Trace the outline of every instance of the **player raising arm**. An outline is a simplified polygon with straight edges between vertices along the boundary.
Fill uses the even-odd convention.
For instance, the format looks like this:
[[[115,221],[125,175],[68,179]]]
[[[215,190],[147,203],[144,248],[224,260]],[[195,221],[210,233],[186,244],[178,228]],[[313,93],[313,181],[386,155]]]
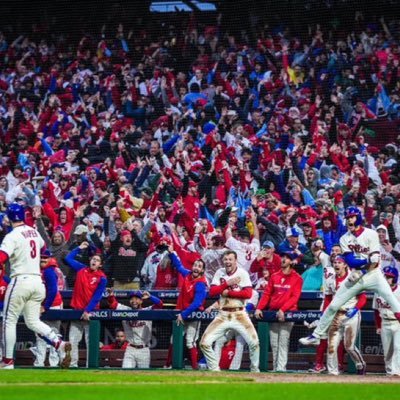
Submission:
[[[4,353],[0,368],[5,369],[14,369],[14,349],[16,341],[16,328],[19,316],[23,315],[27,327],[38,334],[59,351],[61,367],[68,368],[71,360],[71,343],[62,341],[59,337],[51,328],[40,320],[41,304],[45,297],[45,287],[42,281],[40,267],[40,250],[44,245],[44,241],[37,230],[25,224],[25,209],[17,203],[11,203],[6,211],[13,230],[6,235],[0,247],[0,264],[4,264],[6,260],[10,262],[10,275],[11,281],[7,288],[4,305],[3,324],[3,345]]]
[[[195,261],[191,271],[184,268],[178,256],[173,250],[173,246],[171,244],[168,249],[169,257],[174,268],[176,268],[184,279],[177,302],[177,309],[182,312],[177,316],[177,324],[183,324],[186,341],[186,345],[189,351],[192,369],[198,369],[198,358],[197,341],[199,336],[201,321],[184,321],[194,311],[204,310],[204,304],[207,294],[207,282],[204,275],[205,271],[205,262],[201,259]],[[170,367],[172,360],[172,345],[170,345],[166,363],[166,367]]]
[[[83,311],[80,321],[71,321],[69,336],[72,345],[71,360],[71,367],[78,367],[78,345],[82,338],[84,332],[87,349],[89,344],[89,326],[90,312],[99,308],[99,303],[101,299],[107,283],[106,275],[101,269],[103,265],[102,255],[96,254],[90,258],[89,267],[75,260],[75,257],[83,250],[89,247],[89,242],[82,242],[80,246],[71,251],[65,258],[66,263],[77,272],[71,302],[72,309]]]
[[[132,320],[130,321],[122,321],[122,323],[128,343],[123,359],[122,368],[135,368],[148,369],[150,366],[150,352],[149,347],[152,334],[152,320]],[[111,289],[106,289],[109,295],[107,299],[111,309],[122,310],[145,310],[160,309],[163,307],[163,303],[158,297],[150,295],[150,293],[146,291],[142,292],[140,290],[131,292],[130,295],[130,306],[128,306],[118,303]],[[149,299],[154,305],[142,309],[142,304],[144,299]]]
[[[340,243],[342,250],[344,259],[352,271],[338,290],[332,302],[326,310],[321,319],[317,327],[312,334],[299,340],[301,344],[306,346],[319,344],[320,338],[325,336],[336,314],[345,303],[358,294],[363,291],[373,291],[383,298],[391,307],[394,313],[395,318],[400,320],[400,303],[393,293],[379,266],[380,264],[380,247],[378,235],[374,230],[367,228],[362,225],[363,221],[360,210],[356,207],[350,206],[345,210],[345,217],[348,230],[340,239]]]

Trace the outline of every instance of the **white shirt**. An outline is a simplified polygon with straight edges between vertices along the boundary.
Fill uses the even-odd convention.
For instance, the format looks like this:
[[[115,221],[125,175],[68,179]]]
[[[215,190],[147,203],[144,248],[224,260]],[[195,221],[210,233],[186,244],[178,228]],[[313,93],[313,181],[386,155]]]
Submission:
[[[397,320],[391,308],[391,307],[382,297],[375,294],[373,298],[372,307],[373,309],[378,310],[382,319]],[[400,288],[398,285],[393,292],[393,293],[398,301],[400,301]]]
[[[41,275],[40,266],[40,250],[46,244],[37,230],[27,225],[21,225],[16,227],[9,233],[5,236],[1,245],[0,250],[4,252],[8,255],[10,263],[10,277],[12,278],[18,275],[26,274],[35,275]]]
[[[338,291],[340,287],[346,279],[344,279],[339,282],[336,276],[337,275],[331,275],[326,281],[324,287],[324,295],[335,295],[337,291]],[[357,297],[355,295],[354,297],[350,299],[344,304],[340,307],[341,312],[342,311],[346,311],[350,309],[355,307],[358,301]]]
[[[237,260],[238,266],[242,268],[247,271],[249,271],[252,263],[260,250],[260,241],[255,238],[249,243],[245,243],[238,240],[231,236],[226,242],[226,247],[236,252],[237,254]]]
[[[230,286],[226,289],[230,290],[239,291],[246,287],[252,287],[252,286],[248,272],[243,269],[238,267],[234,273],[230,275],[227,274],[225,268],[221,268],[217,270],[212,281],[211,286],[216,285],[218,286],[232,278],[240,277],[240,282],[236,285]],[[225,308],[223,307],[231,308],[244,307],[248,299],[241,299],[225,297],[221,296],[219,300],[220,308]]]
[[[152,321],[136,320],[131,320],[129,321],[122,321],[123,326],[127,341],[131,344],[138,346],[149,346],[151,341],[152,333]],[[134,310],[133,308],[118,303],[117,310]],[[152,306],[140,309],[141,310],[151,310]]]
[[[340,245],[343,253],[348,253],[353,252],[358,258],[363,259],[368,259],[370,254],[375,252],[380,254],[380,245],[379,238],[377,232],[371,229],[367,228],[363,228],[363,232],[358,236],[353,235],[350,231],[346,232],[340,239]]]

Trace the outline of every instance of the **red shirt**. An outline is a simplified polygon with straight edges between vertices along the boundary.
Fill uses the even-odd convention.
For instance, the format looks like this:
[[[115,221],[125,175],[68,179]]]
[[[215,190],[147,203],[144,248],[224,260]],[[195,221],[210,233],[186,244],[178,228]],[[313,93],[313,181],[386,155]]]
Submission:
[[[76,275],[76,279],[72,296],[71,303],[71,307],[75,309],[82,310],[88,306],[90,301],[100,282],[101,278],[106,278],[106,275],[101,270],[93,271],[88,267],[86,267],[78,271]],[[96,304],[95,310],[99,308],[99,304]]]
[[[4,278],[4,273],[0,268],[0,303],[4,303],[5,295],[8,284],[8,283]]]
[[[158,264],[157,271],[156,280],[153,289],[156,290],[176,289],[177,287],[177,272],[170,263],[165,268],[163,268],[159,265]]]
[[[297,310],[299,298],[300,298],[302,288],[303,280],[299,274],[296,271],[292,270],[287,276],[281,271],[280,271],[272,275],[257,307],[257,309],[262,310],[266,308],[269,304],[269,310],[281,310],[284,312]]]
[[[207,287],[207,279],[203,276],[193,279],[192,274],[188,274],[184,279],[182,287],[177,300],[177,310],[184,310],[189,307],[192,303],[194,299],[195,293],[195,287],[198,282],[203,282]],[[204,310],[204,304],[197,309],[201,311]]]
[[[263,258],[261,260],[257,260],[257,258],[255,258],[250,267],[250,272],[258,274],[258,278],[262,278],[263,276],[263,270],[266,269],[270,272],[270,276],[274,273],[279,271],[281,266],[281,257],[277,254],[274,253],[272,259],[270,260]]]
[[[46,266],[41,268],[42,280],[45,281],[44,278],[44,270],[48,268],[52,268],[56,274],[57,276],[57,293],[50,307],[54,307],[59,306],[63,304],[63,300],[61,295],[59,291],[61,286],[63,289],[65,285],[65,280],[61,279],[63,278],[62,274],[62,272],[60,277],[59,271],[60,273],[61,271],[55,265],[50,262]]]
[[[236,348],[236,341],[237,340],[233,339],[229,341],[223,346],[221,353],[220,364],[219,362],[220,369],[228,370],[234,357]]]
[[[102,351],[113,350],[125,350],[127,347],[129,342],[125,341],[120,345],[119,343],[115,342],[112,343],[108,345],[104,345],[100,350]]]

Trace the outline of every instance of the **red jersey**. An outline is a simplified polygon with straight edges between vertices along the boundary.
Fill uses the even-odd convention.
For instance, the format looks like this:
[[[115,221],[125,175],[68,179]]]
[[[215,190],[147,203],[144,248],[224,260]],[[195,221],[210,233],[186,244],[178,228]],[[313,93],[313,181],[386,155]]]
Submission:
[[[93,271],[89,267],[85,267],[77,272],[76,277],[73,293],[72,294],[71,307],[78,310],[83,310],[87,307],[93,296],[102,278],[106,279],[106,275],[101,270]],[[96,304],[95,309],[99,309],[99,304]]]
[[[177,272],[173,267],[171,264],[169,264],[164,268],[159,265],[158,265],[157,269],[156,280],[153,289],[154,290],[176,289],[177,287]]]
[[[236,345],[236,341],[237,340],[233,339],[229,341],[228,341],[223,347],[221,351],[221,355],[219,364],[220,368],[225,370],[229,369],[232,361],[235,355]]]
[[[9,278],[5,277],[4,274],[3,270],[0,269],[0,309],[2,309],[2,306],[4,302],[6,290],[9,282]]]
[[[41,271],[42,279],[47,288],[47,287],[44,275],[45,271],[46,270],[52,268],[57,277],[57,283],[56,288],[57,292],[54,298],[53,303],[49,306],[51,307],[55,307],[59,306],[63,304],[63,300],[61,295],[59,291],[60,290],[60,286],[64,287],[65,285],[65,280],[59,268],[56,266],[57,262],[55,259],[50,259],[47,265],[43,267],[41,267]],[[51,261],[54,260],[54,262]]]
[[[261,260],[257,260],[257,258],[255,258],[250,267],[250,272],[252,273],[256,273],[258,274],[258,278],[262,278],[263,276],[263,270],[266,269],[269,271],[270,275],[279,271],[281,267],[281,257],[277,254],[274,253],[272,259],[270,260],[263,258]]]
[[[287,275],[280,271],[272,275],[257,307],[257,309],[263,310],[269,305],[269,310],[281,310],[284,312],[297,310],[299,298],[300,298],[302,288],[303,280],[299,274],[292,269],[291,272]]]
[[[192,274],[189,274],[184,278],[182,287],[177,300],[177,310],[184,310],[189,307],[192,303],[194,299],[195,293],[195,287],[198,282],[203,282],[207,287],[207,279],[203,276],[193,279]],[[200,311],[204,310],[204,302],[198,309]]]

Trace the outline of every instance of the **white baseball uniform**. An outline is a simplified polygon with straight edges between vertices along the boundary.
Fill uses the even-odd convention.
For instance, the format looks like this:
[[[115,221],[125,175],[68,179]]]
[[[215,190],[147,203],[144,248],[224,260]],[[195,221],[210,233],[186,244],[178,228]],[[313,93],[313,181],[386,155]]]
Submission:
[[[122,321],[122,323],[128,344],[124,354],[122,368],[135,368],[146,369],[150,367],[150,351],[149,347],[152,335],[152,321],[136,320],[129,321]],[[117,310],[133,310],[133,308],[118,303]],[[151,310],[152,306],[140,309],[142,310]]]
[[[89,347],[89,322],[84,320],[79,320],[75,321],[71,321],[69,332],[69,339],[72,345],[71,357],[71,361],[70,368],[77,368],[79,359],[79,344],[84,336],[86,348],[88,351]],[[86,367],[88,367],[88,354],[86,357]]]
[[[255,372],[259,371],[259,342],[257,333],[245,309],[246,300],[237,298],[227,297],[221,296],[219,300],[220,310],[217,316],[208,326],[202,337],[200,344],[201,349],[207,361],[208,369],[215,371],[219,371],[219,360],[212,346],[215,341],[231,329],[235,331],[244,338],[249,348],[251,367],[251,371]],[[234,287],[229,287],[230,290],[238,291],[251,286],[250,278],[248,272],[243,269],[238,267],[234,273],[229,276],[224,268],[219,269],[214,276],[211,286],[216,285],[220,285],[230,279],[238,277],[241,281]]]
[[[250,243],[245,243],[238,240],[231,236],[226,242],[226,247],[236,252],[237,256],[237,265],[242,268],[246,271],[249,272],[252,263],[257,256],[260,251],[260,241],[254,237]],[[252,285],[256,285],[258,277],[257,273],[250,273],[250,277]]]
[[[327,366],[329,373],[335,375],[339,375],[338,355],[337,352],[340,342],[344,339],[344,345],[347,352],[355,364],[357,369],[362,369],[365,365],[365,364],[360,351],[356,345],[356,341],[360,327],[361,319],[360,311],[350,319],[346,315],[347,311],[355,307],[358,301],[357,297],[355,296],[341,306],[337,312],[328,331],[328,341]],[[335,295],[340,287],[343,283],[346,277],[341,279],[336,276],[334,276],[327,279],[325,295]]]
[[[23,315],[27,327],[45,338],[54,345],[60,342],[58,335],[47,325],[40,320],[40,312],[41,304],[46,295],[45,287],[42,281],[40,267],[40,250],[45,245],[44,241],[37,230],[27,225],[19,225],[4,237],[0,250],[8,255],[10,266],[10,273],[11,281],[7,288],[4,305],[3,324],[3,356],[10,359],[14,358],[14,349],[16,341],[16,328],[19,316]]]
[[[375,294],[372,305],[373,309],[378,310],[382,320],[381,333],[381,338],[383,347],[386,373],[390,375],[400,375],[400,323],[396,318],[389,304],[381,297]],[[400,287],[397,285],[393,293],[400,302]]]
[[[44,339],[40,338],[36,333],[36,347],[29,349],[35,354],[34,367],[44,367],[48,345]],[[49,352],[49,367],[55,367],[59,365],[60,360],[58,352],[56,351],[54,347],[50,347]],[[52,321],[46,321],[46,323],[58,336],[60,332],[61,321],[59,320]],[[50,307],[50,309],[63,309],[62,305],[58,306]]]
[[[228,330],[223,336],[216,340],[214,348],[218,360],[220,360],[223,346],[230,340],[235,339],[236,343],[234,354],[230,363],[229,370],[239,370],[241,366],[244,348],[246,343],[245,339],[233,330]],[[258,303],[259,295],[257,291],[253,289],[252,293],[252,297],[246,301],[246,309],[248,305],[251,305],[254,309]]]
[[[378,266],[362,275],[360,271],[355,270],[351,271],[345,282],[341,286],[337,292],[332,302],[326,310],[321,318],[319,323],[313,334],[317,337],[324,337],[328,330],[338,310],[349,300],[358,294],[363,291],[372,291],[383,297],[391,306],[394,312],[400,312],[400,303],[393,294],[382,272],[378,262]],[[368,259],[372,254],[379,259],[379,254],[380,247],[378,235],[374,230],[362,227],[363,231],[359,235],[355,236],[349,231],[341,237],[340,242],[343,253],[354,253],[359,259]]]
[[[250,269],[252,263],[260,250],[260,241],[254,237],[250,243],[245,243],[238,240],[231,236],[226,242],[226,247],[236,252],[237,254],[237,266],[243,268],[247,273]]]

